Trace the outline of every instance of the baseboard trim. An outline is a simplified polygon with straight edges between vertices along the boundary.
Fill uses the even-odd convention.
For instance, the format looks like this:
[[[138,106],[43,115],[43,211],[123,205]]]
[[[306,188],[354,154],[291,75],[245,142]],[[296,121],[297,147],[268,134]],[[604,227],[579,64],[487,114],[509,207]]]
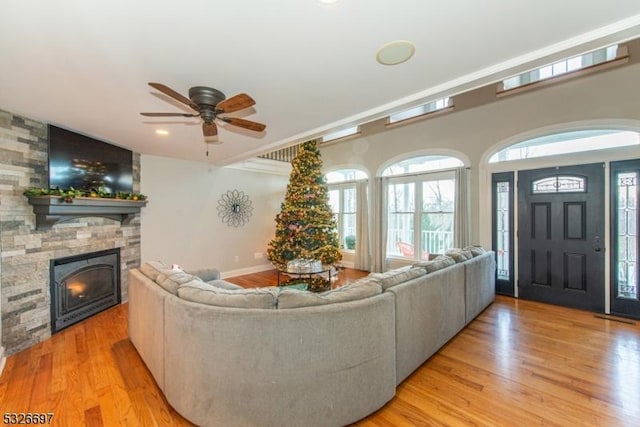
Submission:
[[[274,269],[273,264],[263,264],[259,265],[245,268],[221,272],[221,278],[225,278],[238,276],[243,275],[256,273],[260,272]]]

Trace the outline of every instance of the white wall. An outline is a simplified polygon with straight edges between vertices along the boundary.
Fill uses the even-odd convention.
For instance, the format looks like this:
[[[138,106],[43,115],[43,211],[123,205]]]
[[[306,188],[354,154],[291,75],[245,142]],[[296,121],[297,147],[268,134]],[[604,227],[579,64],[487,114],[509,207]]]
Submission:
[[[275,234],[275,217],[284,198],[288,177],[212,166],[205,163],[196,162],[146,155],[141,155],[141,192],[150,198],[141,215],[142,251],[142,261],[160,260],[170,264],[176,263],[188,269],[216,267],[226,276],[252,272],[271,268],[265,253],[268,244]],[[248,195],[252,203],[253,213],[248,223],[238,228],[229,226],[218,217],[217,205],[221,195],[230,190],[239,190]],[[255,259],[255,253],[261,253],[262,259]]]
[[[490,199],[490,188],[480,185],[487,180],[482,174],[487,174],[482,162],[487,153],[515,136],[539,129],[562,128],[563,124],[581,121],[596,121],[600,123],[640,123],[640,64],[636,63],[530,92],[508,97],[471,108],[393,128],[386,129],[383,122],[372,123],[364,127],[362,137],[321,148],[325,169],[333,169],[341,165],[359,165],[374,176],[393,159],[410,152],[463,154],[470,161],[472,189],[472,242],[490,246],[490,242],[482,241],[480,230],[491,229],[490,215],[480,215],[481,200]],[[464,104],[474,105],[472,97],[487,99],[487,91],[483,89],[481,93],[465,95]],[[636,151],[631,157],[640,158],[640,150]]]

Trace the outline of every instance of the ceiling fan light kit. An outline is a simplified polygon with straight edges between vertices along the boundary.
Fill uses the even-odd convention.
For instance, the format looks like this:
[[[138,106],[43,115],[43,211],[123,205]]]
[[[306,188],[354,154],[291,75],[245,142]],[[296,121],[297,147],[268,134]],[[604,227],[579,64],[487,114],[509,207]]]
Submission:
[[[255,101],[247,94],[242,93],[227,99],[224,93],[216,89],[203,86],[196,86],[189,89],[188,98],[160,83],[149,82],[149,85],[155,89],[187,106],[196,112],[192,114],[184,113],[139,113],[148,117],[198,117],[203,120],[202,129],[206,144],[221,144],[217,137],[218,131],[215,121],[217,119],[230,125],[256,132],[262,132],[267,128],[264,124],[248,120],[224,115],[245,109],[255,105]]]

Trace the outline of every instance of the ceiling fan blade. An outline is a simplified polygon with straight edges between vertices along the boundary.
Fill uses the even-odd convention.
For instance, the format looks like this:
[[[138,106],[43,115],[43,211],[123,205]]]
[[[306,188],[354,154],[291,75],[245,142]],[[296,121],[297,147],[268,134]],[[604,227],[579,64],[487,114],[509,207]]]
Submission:
[[[235,126],[258,132],[262,132],[266,127],[266,125],[259,123],[239,118],[231,117],[217,117],[225,122]]]
[[[220,113],[229,113],[237,111],[253,106],[256,102],[248,95],[244,93],[241,93],[218,103],[216,106],[216,110],[220,110]]]
[[[202,126],[203,126],[203,133],[205,137],[213,137],[217,135],[217,126],[214,122],[208,123],[204,122]]]
[[[141,115],[151,117],[197,117],[200,115],[198,114],[197,114],[175,113],[140,113]]]
[[[165,85],[159,83],[149,82],[148,84],[152,87],[165,94],[184,104],[197,111],[198,111],[198,106],[194,103],[188,98],[182,95],[170,88]]]

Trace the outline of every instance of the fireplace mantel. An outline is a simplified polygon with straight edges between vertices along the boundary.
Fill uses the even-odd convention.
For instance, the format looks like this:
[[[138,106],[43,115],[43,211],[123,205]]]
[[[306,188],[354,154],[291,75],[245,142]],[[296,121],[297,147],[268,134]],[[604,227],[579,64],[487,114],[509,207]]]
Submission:
[[[118,199],[83,197],[75,197],[71,203],[67,203],[59,196],[34,196],[28,198],[29,202],[33,207],[33,210],[36,215],[36,229],[41,230],[47,230],[57,223],[77,218],[86,217],[102,217],[117,220],[123,224],[127,224],[140,212],[142,207],[146,206],[147,201],[139,201]]]

